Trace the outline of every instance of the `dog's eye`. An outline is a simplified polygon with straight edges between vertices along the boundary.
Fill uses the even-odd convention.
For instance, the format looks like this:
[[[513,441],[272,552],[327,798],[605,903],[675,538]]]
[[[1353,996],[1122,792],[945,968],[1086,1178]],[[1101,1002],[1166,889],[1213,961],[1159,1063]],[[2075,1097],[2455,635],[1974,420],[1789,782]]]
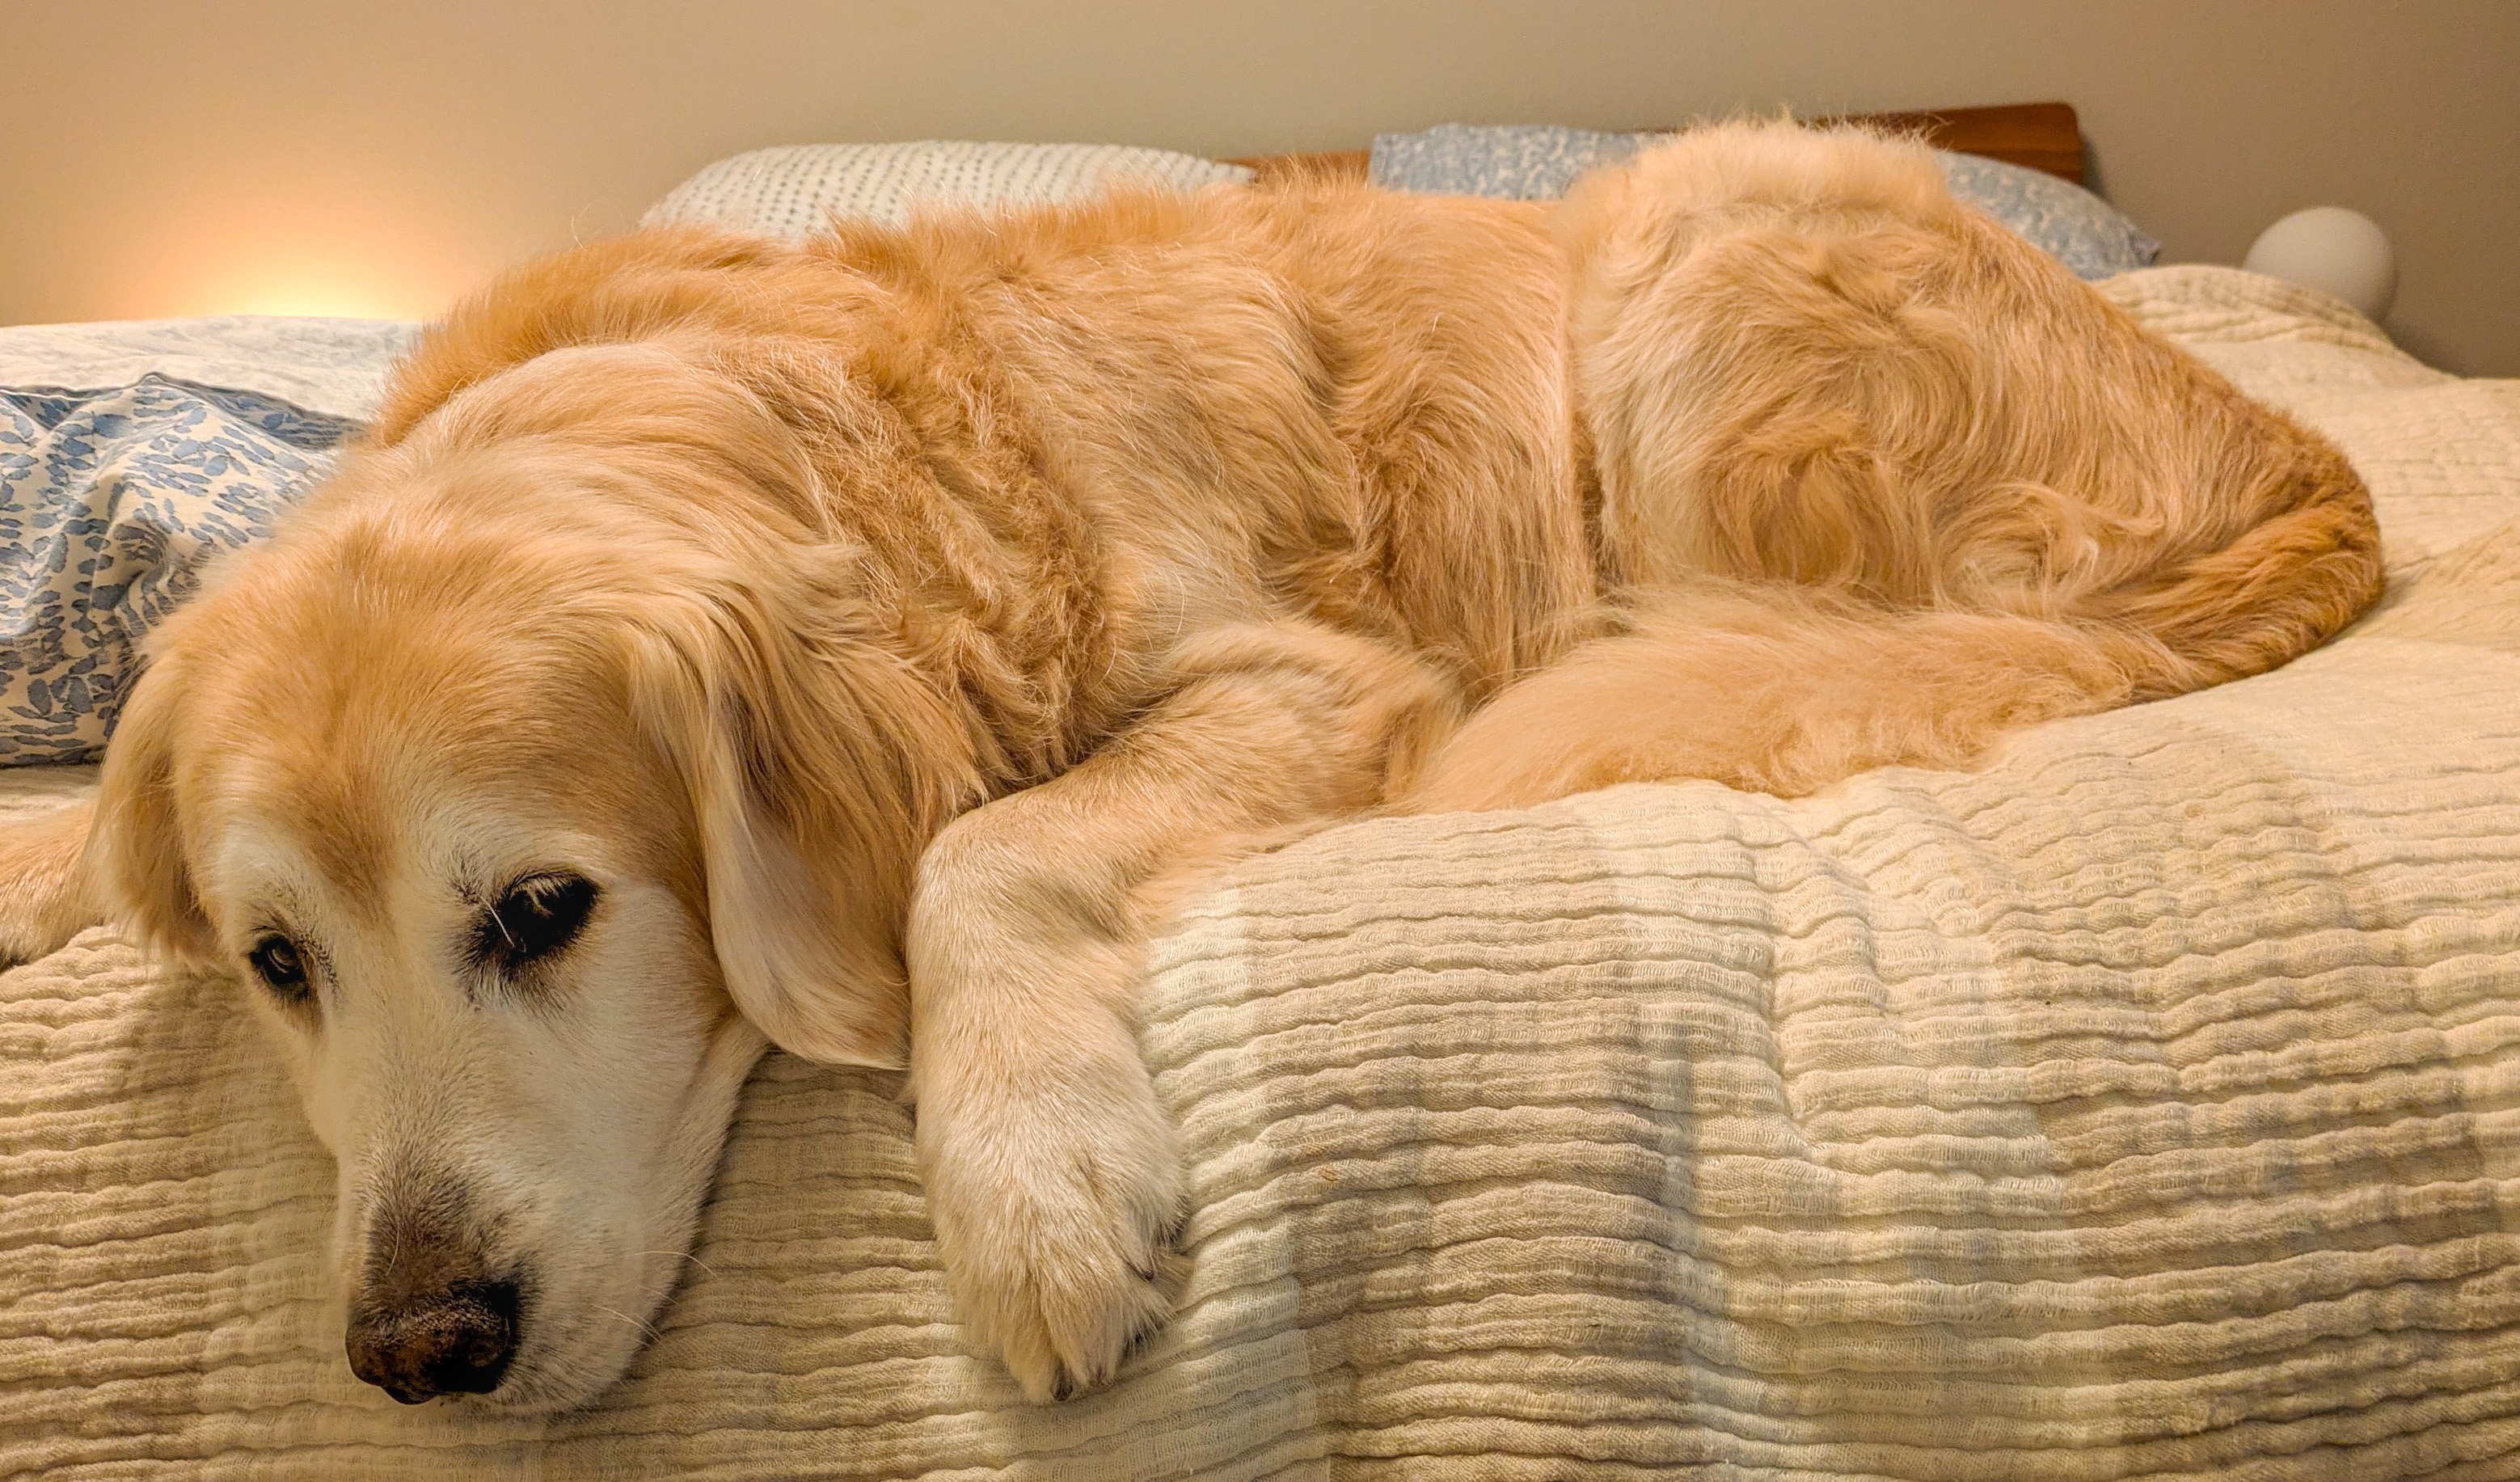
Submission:
[[[475,946],[481,958],[511,970],[565,948],[579,934],[597,899],[598,888],[591,880],[576,875],[559,874],[526,877],[510,886],[476,925]]]
[[[309,1001],[311,990],[299,949],[287,937],[276,933],[262,937],[248,954],[248,966],[273,993],[285,1002],[295,1004]]]

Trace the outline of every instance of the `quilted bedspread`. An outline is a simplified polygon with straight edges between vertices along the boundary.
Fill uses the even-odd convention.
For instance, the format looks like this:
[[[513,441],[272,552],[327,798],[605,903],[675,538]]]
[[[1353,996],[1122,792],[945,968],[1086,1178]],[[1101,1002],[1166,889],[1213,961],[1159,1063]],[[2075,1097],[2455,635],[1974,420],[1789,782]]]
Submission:
[[[687,1276],[629,1378],[591,1410],[542,1421],[395,1404],[348,1375],[323,1266],[332,1173],[227,982],[156,977],[107,932],[0,977],[0,1474],[89,1478],[1565,1477],[2014,1479],[2520,1477],[2520,382],[2459,382],[2418,366],[2331,300],[2227,270],[2175,267],[2113,280],[2108,293],[2344,443],[2379,495],[2394,569],[2387,605],[2338,642],[2269,677],[2020,736],[1979,773],[1879,772],[1794,803],[1696,784],[1621,788],[1520,814],[1367,822],[1244,865],[1198,900],[1156,949],[1143,1045],[1191,1152],[1195,1274],[1180,1320],[1105,1393],[1037,1408],[965,1344],[945,1298],[892,1078],[771,1057],[751,1085]],[[28,772],[6,783],[30,807],[83,785],[78,774]]]

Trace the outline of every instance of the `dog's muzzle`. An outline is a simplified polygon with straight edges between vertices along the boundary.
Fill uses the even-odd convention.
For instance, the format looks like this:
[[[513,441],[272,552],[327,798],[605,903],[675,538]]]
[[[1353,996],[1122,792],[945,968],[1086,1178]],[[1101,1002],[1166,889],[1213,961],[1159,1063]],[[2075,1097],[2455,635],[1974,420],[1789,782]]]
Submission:
[[[450,1179],[406,1175],[382,1202],[369,1233],[367,1260],[349,1314],[344,1349],[353,1373],[407,1405],[442,1396],[491,1393],[505,1377],[519,1345],[527,1291],[516,1273],[492,1268],[461,1184]]]
[[[352,1313],[345,1345],[350,1368],[360,1379],[383,1389],[398,1402],[415,1405],[444,1395],[490,1393],[500,1384],[515,1355],[519,1334],[520,1292],[516,1281],[465,1281],[412,1303],[384,1307],[361,1303]]]

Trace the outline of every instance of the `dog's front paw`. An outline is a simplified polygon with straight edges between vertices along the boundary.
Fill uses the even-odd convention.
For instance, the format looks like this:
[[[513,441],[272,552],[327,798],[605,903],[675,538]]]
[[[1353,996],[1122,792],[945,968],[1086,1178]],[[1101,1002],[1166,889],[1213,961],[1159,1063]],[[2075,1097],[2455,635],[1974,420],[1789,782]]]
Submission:
[[[996,1350],[1027,1397],[1037,1402],[1068,1397],[1108,1380],[1135,1342],[1169,1317],[1189,1265],[1170,1245],[1185,1209],[1178,1150],[1141,1066],[1109,1066],[1103,1085],[1006,1086],[992,1099],[956,1098],[952,1106],[920,1100],[918,1138],[929,1202],[952,1296],[965,1323],[981,1343]]]
[[[90,895],[83,859],[93,806],[83,799],[48,813],[30,814],[0,823],[0,970],[38,959],[62,948],[78,931],[103,920]]]

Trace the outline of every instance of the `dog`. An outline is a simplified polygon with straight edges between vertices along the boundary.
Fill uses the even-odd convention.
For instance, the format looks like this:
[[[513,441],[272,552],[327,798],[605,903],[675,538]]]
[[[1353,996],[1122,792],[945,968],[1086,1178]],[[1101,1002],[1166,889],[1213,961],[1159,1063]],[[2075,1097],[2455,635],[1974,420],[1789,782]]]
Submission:
[[[1878,765],[1965,766],[2011,728],[2206,687],[2279,665],[2334,633],[2376,598],[2381,555],[2368,494],[2336,449],[2138,327],[2042,253],[1955,201],[1920,144],[1778,123],[1705,127],[1590,177],[1557,206],[1405,196],[1318,182],[845,227],[799,247],[684,227],[596,243],[520,269],[432,328],[399,370],[368,437],[267,543],[235,555],[156,635],[108,752],[98,797],[0,844],[0,949],[24,960],[107,921],[179,967],[238,974],[339,1169],[338,1237],[350,1368],[396,1398],[561,1410],[612,1383],[675,1280],[742,1083],[767,1044],[832,1063],[905,1068],[928,1207],[958,1312],[1036,1401],[1104,1382],[1180,1290],[1181,1159],[1132,1038],[1132,997],[1148,932],[1207,870],[1362,813],[1522,807],[1615,783],[1695,777],[1791,796]]]

